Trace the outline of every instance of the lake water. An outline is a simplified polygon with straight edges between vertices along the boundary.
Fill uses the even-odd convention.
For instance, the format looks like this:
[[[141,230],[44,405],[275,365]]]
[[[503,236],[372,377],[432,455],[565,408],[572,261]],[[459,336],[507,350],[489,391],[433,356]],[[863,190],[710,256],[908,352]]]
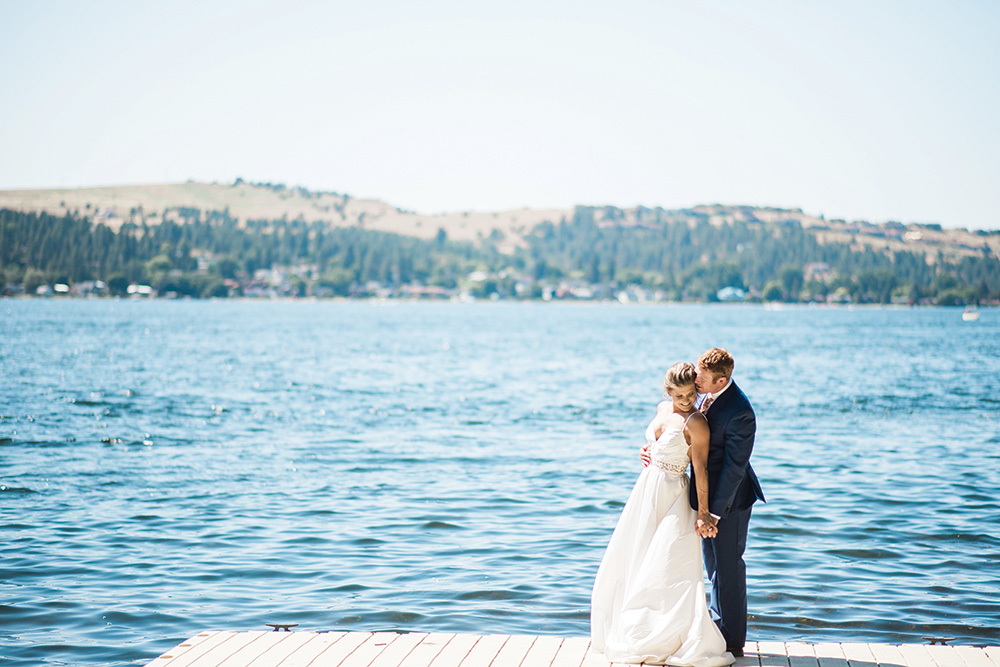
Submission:
[[[748,550],[750,639],[901,642],[942,635],[975,644],[1000,644],[1000,312],[984,309],[978,322],[963,322],[957,309],[851,309],[735,306],[505,303],[80,301],[0,300],[0,662],[11,665],[139,665],[205,629],[264,630],[264,623],[298,623],[300,628],[588,635],[590,588],[606,543],[639,470],[638,450],[660,394],[664,368],[716,344],[731,349],[737,361],[735,377],[756,406],[759,428],[753,460],[769,502],[755,507]]]

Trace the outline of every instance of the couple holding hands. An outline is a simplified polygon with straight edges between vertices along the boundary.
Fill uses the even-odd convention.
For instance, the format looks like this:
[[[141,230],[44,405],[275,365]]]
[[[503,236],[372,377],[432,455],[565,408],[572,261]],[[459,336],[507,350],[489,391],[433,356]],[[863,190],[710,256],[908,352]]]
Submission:
[[[591,619],[592,647],[612,661],[698,667],[720,667],[743,655],[747,621],[746,571],[743,559],[752,504],[765,498],[749,461],[757,427],[751,402],[732,380],[734,360],[726,350],[714,347],[700,356],[696,365],[681,361],[668,368],[663,385],[671,400],[661,402],[646,432],[646,443],[640,454],[644,467],[623,510],[599,568],[593,589]],[[706,604],[704,571],[711,585],[711,602]]]

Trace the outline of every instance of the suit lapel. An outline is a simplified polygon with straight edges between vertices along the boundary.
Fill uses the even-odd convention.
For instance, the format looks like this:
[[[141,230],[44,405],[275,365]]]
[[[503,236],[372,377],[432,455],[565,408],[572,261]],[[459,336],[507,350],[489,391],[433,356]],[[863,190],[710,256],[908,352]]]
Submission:
[[[735,382],[732,382],[731,386],[716,399],[705,413],[707,419],[714,415],[718,415],[733,399],[740,391]]]

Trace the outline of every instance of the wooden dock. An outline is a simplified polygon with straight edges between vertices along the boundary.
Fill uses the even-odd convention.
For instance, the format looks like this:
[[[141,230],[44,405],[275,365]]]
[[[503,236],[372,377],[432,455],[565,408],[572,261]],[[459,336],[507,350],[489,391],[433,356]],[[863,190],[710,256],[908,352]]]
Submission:
[[[591,651],[589,638],[579,637],[484,635],[440,633],[348,632],[253,632],[214,631],[200,633],[150,662],[146,667],[618,667],[618,663],[609,663],[602,655]],[[987,647],[905,644],[766,642],[747,643],[744,657],[737,660],[736,665],[742,667],[1000,667],[1000,647]]]

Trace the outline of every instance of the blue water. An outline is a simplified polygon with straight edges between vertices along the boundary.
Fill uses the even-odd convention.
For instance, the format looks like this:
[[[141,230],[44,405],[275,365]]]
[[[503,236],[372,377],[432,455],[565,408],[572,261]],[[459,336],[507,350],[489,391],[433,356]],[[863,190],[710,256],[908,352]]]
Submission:
[[[901,642],[942,635],[975,644],[1000,644],[1000,311],[984,310],[978,322],[963,322],[956,309],[849,309],[604,304],[82,301],[7,299],[0,305],[0,661],[12,665],[141,664],[204,629],[259,630],[267,623],[299,623],[299,629],[401,630],[586,635],[591,582],[618,514],[639,470],[637,451],[660,394],[664,369],[715,344],[730,348],[737,360],[736,377],[759,413],[754,462],[769,502],[755,507],[748,552],[751,639]]]

